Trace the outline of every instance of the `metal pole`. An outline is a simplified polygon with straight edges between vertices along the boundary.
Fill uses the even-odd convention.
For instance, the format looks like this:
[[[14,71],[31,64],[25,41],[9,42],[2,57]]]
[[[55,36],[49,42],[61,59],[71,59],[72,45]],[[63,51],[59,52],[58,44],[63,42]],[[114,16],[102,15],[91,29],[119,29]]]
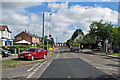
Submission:
[[[47,43],[47,51],[49,51],[48,48],[48,40]]]
[[[56,48],[57,46],[57,36],[56,38]]]
[[[42,35],[43,39],[43,50],[44,48],[44,12],[43,15],[43,37]]]
[[[106,43],[106,55],[107,53],[107,41]]]

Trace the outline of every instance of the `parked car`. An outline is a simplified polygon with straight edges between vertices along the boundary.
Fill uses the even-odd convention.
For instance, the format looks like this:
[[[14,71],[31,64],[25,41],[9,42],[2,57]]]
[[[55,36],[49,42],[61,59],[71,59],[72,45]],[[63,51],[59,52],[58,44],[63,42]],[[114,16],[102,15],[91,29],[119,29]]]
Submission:
[[[46,58],[47,56],[47,51],[45,49],[41,48],[31,48],[27,49],[26,51],[24,51],[18,55],[18,58],[21,59],[26,59],[33,60],[39,58]]]
[[[7,50],[5,50],[2,48],[0,48],[1,54],[2,52],[2,57],[7,57],[11,55],[11,52]]]

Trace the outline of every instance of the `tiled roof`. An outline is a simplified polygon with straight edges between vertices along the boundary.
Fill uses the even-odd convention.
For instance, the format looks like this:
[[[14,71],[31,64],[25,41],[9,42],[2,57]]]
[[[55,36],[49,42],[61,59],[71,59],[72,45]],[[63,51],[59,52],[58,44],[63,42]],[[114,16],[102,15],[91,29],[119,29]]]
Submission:
[[[8,29],[7,25],[0,25],[0,30],[3,31],[7,28],[8,32],[10,32],[10,33],[12,32]]]
[[[38,36],[34,34],[30,34],[30,33],[28,33],[31,36],[36,38],[41,38]],[[26,32],[27,33],[27,32]]]

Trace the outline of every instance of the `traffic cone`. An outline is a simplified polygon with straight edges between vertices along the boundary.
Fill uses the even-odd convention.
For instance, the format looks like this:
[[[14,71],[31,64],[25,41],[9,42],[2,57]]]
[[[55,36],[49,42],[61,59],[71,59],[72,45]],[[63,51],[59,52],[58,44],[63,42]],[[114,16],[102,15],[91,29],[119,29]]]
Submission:
[[[53,52],[55,52],[55,48],[53,48]]]

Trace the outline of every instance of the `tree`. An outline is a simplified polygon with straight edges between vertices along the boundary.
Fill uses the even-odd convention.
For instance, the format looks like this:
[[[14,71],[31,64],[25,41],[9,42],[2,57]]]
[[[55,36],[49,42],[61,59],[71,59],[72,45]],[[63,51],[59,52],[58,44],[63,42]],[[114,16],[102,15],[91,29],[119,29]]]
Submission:
[[[113,46],[118,46],[118,45],[120,42],[120,35],[119,31],[120,27],[118,25],[118,27],[115,25],[109,22],[103,22],[103,20],[99,20],[101,21],[93,21],[91,25],[90,24],[90,28],[89,35],[92,35],[90,36],[96,40],[96,44],[98,44],[101,40],[103,46],[106,39],[108,39],[110,43],[111,40],[113,44]]]
[[[84,37],[84,34],[81,29],[77,29],[73,34],[71,38],[73,40],[79,35],[77,34],[82,34]]]
[[[67,39],[66,45],[69,46],[70,46],[73,41],[71,38],[68,40]]]
[[[44,44],[47,45],[47,42],[45,40],[48,39],[48,36],[45,36],[44,38]]]
[[[51,46],[51,48],[54,44],[54,39],[52,37],[49,41],[49,43]]]

